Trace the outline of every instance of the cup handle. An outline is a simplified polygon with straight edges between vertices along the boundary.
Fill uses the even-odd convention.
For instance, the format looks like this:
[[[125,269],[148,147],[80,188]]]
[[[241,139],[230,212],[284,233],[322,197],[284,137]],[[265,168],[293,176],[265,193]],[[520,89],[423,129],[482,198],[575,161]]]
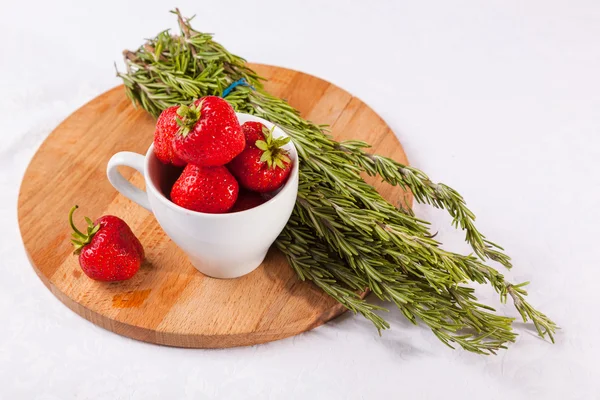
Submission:
[[[125,179],[118,170],[117,166],[125,166],[133,168],[144,175],[144,167],[145,157],[141,154],[125,151],[114,154],[109,161],[107,167],[107,175],[108,179],[114,188],[126,197],[149,211],[152,211],[146,192],[135,186]]]

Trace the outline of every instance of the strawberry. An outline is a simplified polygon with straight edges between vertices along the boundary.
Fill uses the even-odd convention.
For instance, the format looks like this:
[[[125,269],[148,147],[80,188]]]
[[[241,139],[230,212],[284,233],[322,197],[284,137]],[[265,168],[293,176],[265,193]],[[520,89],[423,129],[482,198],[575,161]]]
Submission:
[[[272,133],[260,122],[246,122],[242,127],[246,140],[246,146],[243,152],[234,159],[228,166],[233,175],[238,179],[240,185],[250,190],[263,193],[273,191],[281,187],[287,179],[292,169],[292,162],[283,146],[289,142],[290,138],[273,138]]]
[[[177,111],[180,106],[173,106],[163,110],[157,121],[154,137],[154,152],[157,158],[164,164],[170,164],[181,167],[186,165],[186,162],[179,158],[175,153],[173,147],[173,141],[180,127],[177,121],[178,116]]]
[[[267,201],[264,197],[257,193],[245,190],[240,190],[237,200],[230,212],[238,212],[243,211],[259,206]]]
[[[176,155],[186,162],[200,166],[219,166],[227,164],[245,148],[245,138],[233,108],[222,98],[214,96],[207,96],[194,102],[191,106],[181,105],[177,112],[178,116],[177,120],[180,128],[173,142],[173,148]]]
[[[239,186],[236,180],[224,166],[207,167],[202,167],[188,163],[181,175],[172,187],[170,196],[172,201],[176,204],[190,210],[207,213],[225,213],[233,207],[238,197]]]
[[[84,217],[88,225],[87,230],[84,234],[76,228],[73,222],[73,213],[79,207],[74,205],[69,214],[69,222],[73,232],[71,241],[75,247],[74,254],[79,255],[79,263],[84,273],[89,277],[95,280],[112,282],[126,280],[134,276],[139,269],[144,257],[144,251],[140,242],[125,222],[116,216],[106,215],[93,222],[88,217]]]

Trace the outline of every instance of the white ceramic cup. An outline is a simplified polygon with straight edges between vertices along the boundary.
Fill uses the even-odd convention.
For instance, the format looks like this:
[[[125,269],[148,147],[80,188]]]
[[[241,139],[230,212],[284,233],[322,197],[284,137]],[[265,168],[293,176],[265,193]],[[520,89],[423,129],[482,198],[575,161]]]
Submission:
[[[151,144],[145,156],[131,152],[119,152],[108,161],[107,172],[109,181],[123,195],[153,213],[158,222],[169,237],[186,253],[194,267],[206,275],[217,278],[234,278],[247,274],[257,268],[263,261],[269,248],[283,229],[292,213],[298,190],[298,156],[295,148],[291,142],[284,147],[289,151],[293,164],[293,169],[286,183],[275,196],[263,204],[251,209],[235,213],[213,214],[192,211],[176,205],[165,196],[176,178],[175,169],[161,163],[156,157]],[[137,188],[124,178],[118,170],[117,166],[127,166],[135,169],[144,175],[146,186],[146,191]],[[250,121],[258,121],[271,129],[273,124],[261,118],[246,114],[236,113],[240,124]],[[275,127],[273,135],[278,137],[286,135],[279,127]]]

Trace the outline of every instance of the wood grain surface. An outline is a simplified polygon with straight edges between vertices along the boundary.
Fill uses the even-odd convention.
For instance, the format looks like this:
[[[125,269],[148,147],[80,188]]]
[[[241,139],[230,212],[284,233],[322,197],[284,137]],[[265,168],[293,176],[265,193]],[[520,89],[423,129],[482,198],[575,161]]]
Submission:
[[[120,85],[99,96],[72,114],[53,131],[35,154],[23,178],[18,203],[18,216],[22,238],[32,265],[45,286],[68,307],[88,320],[113,332],[143,341],[172,346],[200,348],[220,348],[257,344],[292,336],[320,325],[342,313],[345,309],[311,284],[299,281],[281,253],[272,249],[261,267],[245,277],[231,280],[212,279],[198,272],[162,230],[151,214],[122,196],[109,183],[105,174],[107,161],[114,153],[127,150],[144,154],[153,139],[154,120],[142,110],[133,108]],[[368,106],[342,89],[316,77],[288,69],[258,64],[251,64],[267,80],[266,89],[275,95],[286,99],[308,119],[331,126],[333,135],[338,139],[362,139],[372,144],[375,152],[408,163],[403,149],[386,123]],[[104,283],[91,280],[82,273],[69,241],[68,211],[73,204],[81,206],[75,217],[82,227],[84,214],[94,219],[106,214],[117,215],[126,221],[141,241],[146,251],[146,260],[137,275],[128,281],[116,283]],[[407,196],[401,190],[372,179],[371,183],[390,201],[397,202]],[[143,178],[132,170],[122,170],[125,177],[140,187],[144,186]]]

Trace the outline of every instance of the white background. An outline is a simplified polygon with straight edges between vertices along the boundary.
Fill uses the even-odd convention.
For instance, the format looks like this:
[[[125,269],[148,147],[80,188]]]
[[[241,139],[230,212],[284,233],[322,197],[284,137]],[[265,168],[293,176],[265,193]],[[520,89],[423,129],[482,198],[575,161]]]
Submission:
[[[349,314],[306,334],[266,345],[228,350],[185,350],[140,343],[103,330],[72,313],[48,292],[30,268],[21,243],[16,216],[18,187],[25,168],[40,143],[62,119],[89,100],[119,83],[113,65],[124,48],[133,48],[162,29],[177,26],[168,11],[174,5],[164,1],[58,1],[33,3],[18,1],[2,2],[0,19],[0,399],[259,399],[300,398],[357,399],[389,398],[586,399],[600,398],[598,357],[599,299],[598,225],[600,218],[600,5],[597,0],[417,1],[179,1],[185,15],[197,14],[196,28],[217,33],[216,40],[250,60],[295,68],[329,80],[367,101],[390,124],[404,145],[412,164],[461,191],[477,215],[480,229],[512,254],[515,266],[508,276],[516,281],[531,280],[530,301],[562,325],[555,346],[538,339],[528,328],[518,323],[519,340],[497,356],[483,357],[445,348],[426,328],[409,325],[396,310],[386,315],[393,327],[380,338],[366,321]],[[466,251],[461,234],[452,231],[444,214],[417,206],[418,214],[431,220],[447,246]],[[497,305],[495,294],[482,289],[481,299]],[[516,317],[513,307],[499,307],[500,312]]]

